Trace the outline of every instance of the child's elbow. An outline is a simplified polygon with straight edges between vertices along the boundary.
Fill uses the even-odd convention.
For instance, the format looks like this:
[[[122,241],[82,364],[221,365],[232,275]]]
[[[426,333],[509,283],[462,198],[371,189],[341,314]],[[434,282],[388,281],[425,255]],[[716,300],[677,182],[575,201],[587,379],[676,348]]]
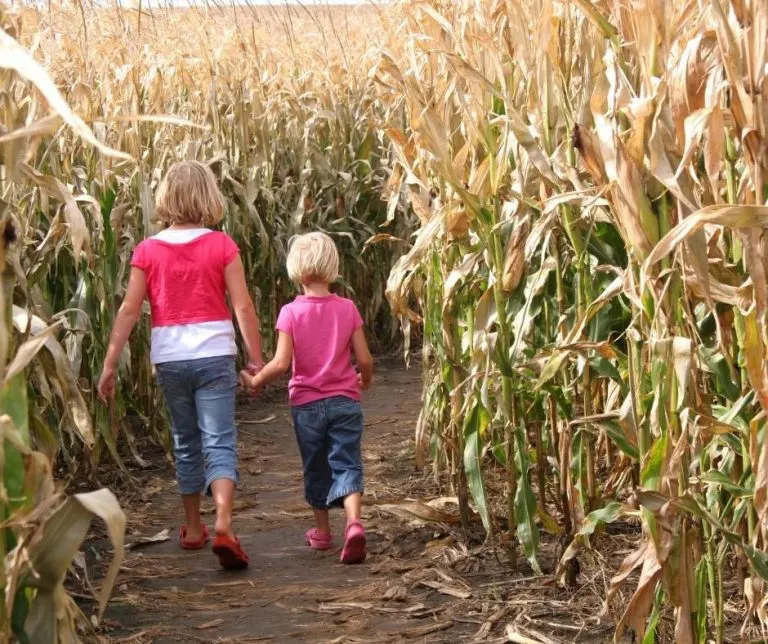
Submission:
[[[373,371],[374,363],[372,356],[369,354],[358,359],[357,360],[358,368],[362,370],[369,371]]]
[[[142,312],[142,302],[123,301],[118,313],[125,319],[129,320],[134,323],[136,323],[140,317]]]
[[[250,315],[256,315],[255,307],[251,299],[247,297],[247,299],[241,302],[236,303],[233,307],[234,312],[236,317],[240,319]]]

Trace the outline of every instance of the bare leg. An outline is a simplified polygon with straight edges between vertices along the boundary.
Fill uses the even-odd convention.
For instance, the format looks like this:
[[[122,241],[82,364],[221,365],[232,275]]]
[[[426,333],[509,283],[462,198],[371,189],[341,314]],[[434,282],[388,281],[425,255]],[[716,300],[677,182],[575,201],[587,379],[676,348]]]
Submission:
[[[232,510],[235,488],[235,482],[229,479],[217,479],[210,485],[216,508],[216,512],[215,531],[217,535],[225,535],[229,537],[234,537],[232,530]]]
[[[360,521],[361,515],[361,503],[362,495],[359,493],[352,493],[344,498],[344,506],[347,517],[347,523],[355,521]]]
[[[202,528],[200,512],[200,504],[201,498],[199,493],[196,494],[182,495],[182,501],[185,515],[186,535],[187,541],[192,542],[198,541],[202,536]]]
[[[329,519],[329,513],[327,509],[313,509],[314,517],[315,518],[316,528],[319,533],[326,534],[330,534],[331,530]]]

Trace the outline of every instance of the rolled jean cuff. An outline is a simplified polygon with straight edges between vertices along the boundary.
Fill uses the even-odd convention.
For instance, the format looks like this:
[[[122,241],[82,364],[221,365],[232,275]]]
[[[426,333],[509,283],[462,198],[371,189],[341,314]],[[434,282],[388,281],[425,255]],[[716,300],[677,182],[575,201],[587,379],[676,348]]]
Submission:
[[[239,473],[235,470],[220,467],[211,471],[207,476],[205,484],[205,493],[208,497],[212,495],[211,486],[213,482],[224,479],[232,481],[236,487],[239,485]]]
[[[194,484],[186,483],[182,484],[177,478],[179,493],[184,496],[195,495],[201,493],[205,487],[204,482]]]
[[[338,507],[343,506],[343,500],[351,494],[358,493],[362,494],[364,491],[364,487],[361,480],[358,484],[347,486],[338,490],[333,490],[328,498],[327,505],[329,507]]]
[[[315,499],[312,499],[306,496],[305,499],[308,504],[314,510],[328,510],[329,508],[328,504],[324,501],[319,501]]]

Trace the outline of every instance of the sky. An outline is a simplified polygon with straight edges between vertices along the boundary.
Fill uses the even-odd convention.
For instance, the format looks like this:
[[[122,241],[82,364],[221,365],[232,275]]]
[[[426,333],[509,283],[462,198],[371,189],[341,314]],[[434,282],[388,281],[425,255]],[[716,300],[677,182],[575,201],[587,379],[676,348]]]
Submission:
[[[301,4],[306,6],[323,5],[354,5],[369,4],[372,2],[376,4],[385,4],[390,0],[234,0],[238,4],[247,4],[259,6],[279,6],[292,5],[297,6]],[[186,6],[190,4],[205,4],[205,0],[169,0],[149,0],[149,5],[165,5],[170,4],[175,5]],[[233,0],[225,0],[224,4],[231,4]]]
[[[247,0],[247,3],[253,5],[272,6],[297,5],[302,4],[306,6],[317,5],[347,5],[370,4],[370,0]],[[173,4],[188,4],[190,0],[178,0],[174,0]],[[206,0],[191,0],[192,4],[204,4]],[[386,4],[389,0],[372,0],[377,4]],[[240,0],[240,2],[245,3],[245,0]]]

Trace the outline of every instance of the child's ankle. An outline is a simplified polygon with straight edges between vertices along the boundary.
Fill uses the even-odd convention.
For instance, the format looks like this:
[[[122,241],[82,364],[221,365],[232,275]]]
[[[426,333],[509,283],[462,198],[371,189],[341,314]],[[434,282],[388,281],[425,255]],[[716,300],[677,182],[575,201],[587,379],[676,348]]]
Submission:
[[[215,530],[217,534],[228,535],[232,535],[232,523],[231,519],[223,519],[217,518],[215,522]]]

